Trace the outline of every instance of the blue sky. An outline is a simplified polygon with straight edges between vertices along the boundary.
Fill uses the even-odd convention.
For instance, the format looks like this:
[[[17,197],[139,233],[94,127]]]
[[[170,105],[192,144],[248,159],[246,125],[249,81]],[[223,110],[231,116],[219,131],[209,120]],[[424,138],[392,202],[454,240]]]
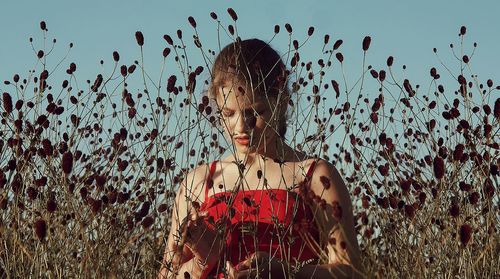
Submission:
[[[210,11],[216,12],[226,25],[231,22],[225,10],[232,6],[239,15],[238,27],[241,37],[271,38],[274,24],[282,25],[288,21],[293,26],[299,40],[304,39],[308,26],[314,25],[317,31],[310,43],[310,49],[318,50],[324,34],[329,33],[333,40],[340,38],[344,40],[343,51],[347,61],[353,61],[351,65],[358,67],[362,54],[360,50],[361,41],[366,34],[373,38],[368,61],[375,66],[384,67],[387,56],[392,55],[396,58],[396,63],[406,64],[415,77],[427,77],[428,69],[438,63],[431,50],[436,46],[445,60],[454,63],[448,50],[449,43],[458,43],[458,30],[462,24],[468,27],[468,47],[477,40],[479,47],[472,65],[480,77],[499,79],[500,75],[496,69],[500,63],[500,56],[496,51],[500,36],[497,18],[500,5],[499,1],[397,1],[393,0],[371,1],[194,1],[100,1],[96,0],[80,1],[33,1],[19,0],[15,1],[3,1],[0,11],[0,31],[2,35],[0,46],[0,80],[9,79],[16,72],[26,72],[30,65],[34,64],[35,58],[27,39],[32,36],[40,43],[39,21],[47,21],[50,39],[54,37],[58,39],[58,49],[62,54],[68,42],[74,42],[75,46],[68,60],[75,61],[89,72],[89,78],[94,77],[92,70],[101,58],[110,59],[113,50],[119,50],[123,57],[133,60],[137,57],[138,51],[134,38],[134,31],[142,30],[146,38],[146,57],[149,63],[154,63],[156,53],[160,53],[165,44],[162,38],[163,34],[174,34],[179,27],[190,35],[191,29],[187,21],[187,16],[193,16],[197,19],[202,39],[208,44],[216,40],[216,26],[209,16]],[[276,41],[273,46],[282,51],[286,50],[287,46]]]

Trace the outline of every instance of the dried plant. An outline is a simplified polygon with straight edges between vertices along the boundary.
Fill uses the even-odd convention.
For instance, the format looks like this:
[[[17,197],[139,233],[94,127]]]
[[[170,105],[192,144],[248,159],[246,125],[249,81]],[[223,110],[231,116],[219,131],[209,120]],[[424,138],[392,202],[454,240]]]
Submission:
[[[0,156],[0,275],[7,278],[100,277],[156,277],[163,256],[175,194],[180,183],[189,171],[201,164],[213,161],[231,150],[231,143],[224,140],[222,128],[218,123],[218,112],[206,95],[210,79],[208,71],[222,41],[238,41],[237,14],[233,9],[227,9],[232,22],[227,28],[215,13],[210,14],[218,31],[218,46],[208,50],[197,29],[197,22],[190,16],[188,21],[193,30],[192,41],[186,41],[180,29],[174,38],[168,35],[163,37],[167,44],[161,55],[163,62],[158,80],[154,80],[145,67],[143,48],[146,40],[140,30],[134,34],[141,57],[133,62],[121,62],[118,51],[112,52],[111,63],[100,61],[100,74],[82,86],[76,62],[68,62],[69,53],[61,59],[51,57],[57,42],[47,43],[47,23],[41,22],[43,42],[30,39],[36,61],[34,68],[24,75],[16,74],[4,82],[1,105]],[[363,71],[351,85],[344,74],[345,61],[341,51],[342,40],[330,41],[330,36],[325,34],[323,50],[313,59],[307,60],[301,49],[314,34],[314,28],[310,26],[302,43],[288,22],[284,27],[290,44],[282,56],[289,68],[288,81],[294,96],[290,107],[287,140],[293,147],[332,162],[344,177],[355,206],[355,222],[367,277],[387,278],[414,277],[424,278],[435,277],[491,278],[500,275],[499,198],[498,178],[500,165],[499,146],[500,100],[497,96],[500,88],[491,80],[481,82],[471,67],[476,45],[467,53],[466,27],[461,27],[459,48],[449,45],[458,62],[457,69],[444,64],[434,48],[439,66],[430,68],[430,81],[426,88],[421,87],[404,75],[405,71],[396,70],[393,56],[387,58],[387,65],[378,69],[366,65],[372,38],[368,36],[362,41]],[[322,198],[308,193],[304,186],[303,196],[313,203],[327,206]],[[332,203],[336,217],[342,218],[342,207]],[[198,55],[204,65],[193,65],[190,58]],[[280,34],[280,26],[276,24],[270,43]],[[329,180],[321,180],[326,188],[331,187]],[[318,250],[319,255],[325,262],[325,253]]]

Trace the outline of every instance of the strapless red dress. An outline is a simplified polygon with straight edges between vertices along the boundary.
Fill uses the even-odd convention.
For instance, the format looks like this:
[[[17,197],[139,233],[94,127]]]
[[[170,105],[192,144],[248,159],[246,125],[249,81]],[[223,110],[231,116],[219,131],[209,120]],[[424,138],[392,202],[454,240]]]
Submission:
[[[228,260],[235,266],[248,256],[257,251],[267,252],[270,256],[285,260],[291,263],[319,258],[311,242],[312,241],[319,245],[319,232],[316,226],[310,206],[306,204],[297,192],[284,189],[277,189],[241,190],[237,192],[220,192],[209,196],[210,189],[213,185],[212,177],[216,166],[216,160],[211,165],[208,179],[205,188],[205,200],[200,206],[200,210],[208,211],[208,215],[215,222],[223,221],[228,226],[223,226],[226,239],[226,246],[224,252],[219,261],[219,265],[212,269],[208,277],[223,278],[222,268]],[[310,179],[315,163],[313,161],[306,175],[306,179]]]

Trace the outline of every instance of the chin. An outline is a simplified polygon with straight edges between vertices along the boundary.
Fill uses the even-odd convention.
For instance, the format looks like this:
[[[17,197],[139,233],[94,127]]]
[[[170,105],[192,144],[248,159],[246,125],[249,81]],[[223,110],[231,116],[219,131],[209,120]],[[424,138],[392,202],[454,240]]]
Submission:
[[[237,145],[236,148],[240,153],[257,153],[257,148],[255,146],[249,145],[244,146],[240,145]]]

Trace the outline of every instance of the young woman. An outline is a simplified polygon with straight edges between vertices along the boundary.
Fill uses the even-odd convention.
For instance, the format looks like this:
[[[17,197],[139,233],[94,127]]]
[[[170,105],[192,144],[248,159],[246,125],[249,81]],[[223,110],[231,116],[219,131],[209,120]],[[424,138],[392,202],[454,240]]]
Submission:
[[[233,42],[224,48],[214,62],[209,97],[217,104],[221,124],[233,149],[231,155],[206,165],[199,166],[187,175],[179,188],[173,209],[171,228],[159,278],[347,278],[362,277],[359,250],[356,237],[349,193],[338,171],[328,162],[295,150],[285,142],[287,108],[290,98],[287,86],[286,68],[280,56],[266,42],[256,39]]]

